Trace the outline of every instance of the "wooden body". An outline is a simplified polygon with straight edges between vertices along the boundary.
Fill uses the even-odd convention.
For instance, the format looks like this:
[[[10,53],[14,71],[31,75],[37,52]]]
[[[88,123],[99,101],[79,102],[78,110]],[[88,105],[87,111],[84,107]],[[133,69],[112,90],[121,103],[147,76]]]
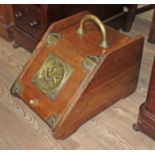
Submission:
[[[146,102],[141,105],[139,111],[139,115],[138,119],[137,124],[134,125],[134,129],[138,130],[139,132],[139,130],[143,132],[149,136],[155,139],[155,60],[154,58],[154,63],[153,65],[152,72],[150,80],[150,84],[149,87]]]
[[[84,10],[89,10],[93,12],[95,14],[103,19],[106,19],[114,15],[116,15],[122,12],[123,10],[123,5],[74,5],[70,4],[56,5],[50,4],[52,5],[23,5],[15,4],[17,5],[13,5],[14,19],[15,22],[14,33],[15,38],[16,46],[18,45],[23,47],[32,52],[35,48],[38,43],[50,24],[55,21]],[[121,18],[116,19],[112,19],[112,21],[108,23],[113,26],[118,28],[122,26],[122,17],[118,16]]]
[[[32,58],[25,68],[22,74],[20,75],[12,89],[13,93],[18,96],[36,112],[53,130],[55,138],[61,139],[65,138],[74,132],[84,123],[100,112],[120,99],[125,97],[132,93],[136,89],[139,72],[141,61],[143,46],[143,42],[144,38],[140,36],[135,38],[131,38],[107,26],[106,26],[110,48],[104,49],[99,46],[101,38],[100,32],[94,24],[90,23],[85,24],[86,33],[82,36],[79,36],[76,32],[81,19],[87,12],[81,13],[59,21],[52,24],[38,45],[33,54]],[[50,54],[55,55],[72,66],[73,68],[73,72],[68,80],[60,90],[55,99],[51,99],[39,89],[36,86],[33,82],[34,77],[38,71],[43,65]],[[99,61],[95,63],[95,67],[91,70],[86,69],[83,64],[88,56],[99,56]],[[47,42],[49,35],[52,31],[62,36],[60,40],[54,44],[49,46]],[[31,99],[36,99],[40,102],[37,104],[32,104]],[[18,85],[20,82],[20,92]],[[48,118],[51,118],[50,122]]]
[[[12,5],[8,5],[0,4],[0,37],[2,37],[8,41],[11,41],[13,38],[13,31],[12,31],[14,23],[13,20]]]

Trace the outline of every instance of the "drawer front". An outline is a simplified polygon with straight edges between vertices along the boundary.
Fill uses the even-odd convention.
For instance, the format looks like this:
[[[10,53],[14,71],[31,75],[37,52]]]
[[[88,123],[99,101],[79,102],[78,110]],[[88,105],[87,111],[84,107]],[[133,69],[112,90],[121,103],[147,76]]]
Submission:
[[[39,8],[34,6],[35,5],[13,5],[14,17],[15,21],[15,25],[24,31],[28,33],[37,39],[40,39],[42,36],[44,32],[44,27],[43,16],[40,9]]]
[[[34,52],[33,51],[37,45],[39,41],[34,38],[28,34],[19,29],[15,27],[14,30],[13,34],[14,32],[14,39],[16,43],[20,46],[24,48],[30,52]]]

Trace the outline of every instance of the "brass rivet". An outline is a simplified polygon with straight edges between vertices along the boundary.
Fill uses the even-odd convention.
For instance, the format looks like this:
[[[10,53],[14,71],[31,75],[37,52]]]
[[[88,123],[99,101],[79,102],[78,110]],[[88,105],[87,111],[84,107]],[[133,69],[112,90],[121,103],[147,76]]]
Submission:
[[[29,100],[29,103],[33,106],[35,106],[39,104],[39,100],[37,99],[33,99]]]

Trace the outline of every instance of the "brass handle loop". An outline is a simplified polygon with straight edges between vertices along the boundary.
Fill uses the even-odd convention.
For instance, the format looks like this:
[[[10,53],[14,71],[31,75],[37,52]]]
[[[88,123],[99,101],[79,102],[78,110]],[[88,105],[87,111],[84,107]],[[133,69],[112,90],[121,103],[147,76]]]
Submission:
[[[81,35],[85,34],[84,33],[84,23],[89,20],[93,21],[99,28],[102,34],[102,39],[100,45],[102,48],[108,48],[109,47],[107,39],[107,34],[106,29],[104,25],[99,18],[94,15],[90,14],[86,15],[81,19],[79,28],[77,29],[77,33]]]

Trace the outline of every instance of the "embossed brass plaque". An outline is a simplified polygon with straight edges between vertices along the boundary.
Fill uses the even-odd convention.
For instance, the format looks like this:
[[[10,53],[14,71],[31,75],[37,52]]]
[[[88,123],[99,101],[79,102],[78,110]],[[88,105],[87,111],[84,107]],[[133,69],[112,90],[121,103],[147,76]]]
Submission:
[[[50,54],[42,65],[41,67],[34,77],[32,83],[36,86],[49,97],[49,98],[54,100],[58,94],[60,90],[64,85],[68,79],[71,75],[73,71],[73,68],[68,64],[59,58],[51,54]]]

